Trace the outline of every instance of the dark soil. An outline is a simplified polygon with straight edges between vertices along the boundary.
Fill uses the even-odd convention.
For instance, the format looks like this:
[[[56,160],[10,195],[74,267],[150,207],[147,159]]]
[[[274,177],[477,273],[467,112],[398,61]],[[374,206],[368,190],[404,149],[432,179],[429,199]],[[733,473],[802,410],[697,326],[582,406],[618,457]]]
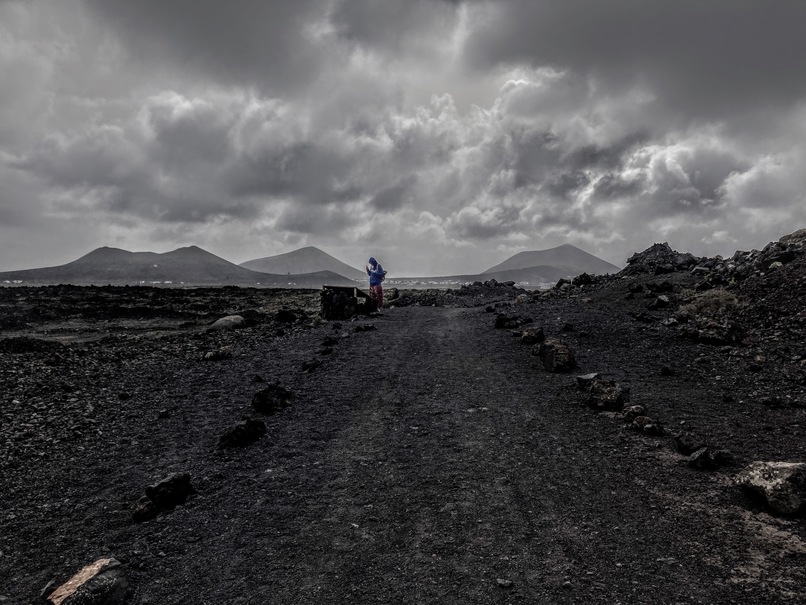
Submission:
[[[731,344],[704,344],[668,320],[693,297],[688,273],[616,280],[537,295],[520,305],[497,291],[450,298],[452,306],[401,306],[358,321],[324,322],[316,319],[318,292],[237,289],[159,290],[147,288],[0,288],[0,603],[33,603],[50,580],[57,585],[98,557],[114,555],[133,588],[131,603],[171,604],[285,603],[708,603],[806,603],[806,520],[774,517],[733,487],[731,477],[752,460],[806,461],[806,414],[797,337],[770,320],[779,338],[769,338],[747,306],[737,311],[742,337]],[[585,406],[574,376],[594,372],[630,390],[631,404],[640,404],[665,433],[655,436],[631,429],[617,412],[597,412]],[[190,473],[195,495],[150,520],[135,523],[131,516],[146,487],[173,473]],[[572,347],[578,367],[570,373],[549,373],[518,336],[522,327],[539,327]],[[728,450],[734,462],[712,471],[695,471],[674,447],[674,434],[690,431],[715,450]],[[267,429],[237,447],[222,447],[221,436],[247,418],[262,419]],[[625,297],[636,280],[644,284],[672,280],[669,307],[647,309],[658,294]],[[290,391],[291,399],[259,412],[252,405],[254,395],[274,383]],[[237,313],[248,319],[246,329],[207,332],[215,318]],[[496,311],[513,319],[509,329],[496,329]]]

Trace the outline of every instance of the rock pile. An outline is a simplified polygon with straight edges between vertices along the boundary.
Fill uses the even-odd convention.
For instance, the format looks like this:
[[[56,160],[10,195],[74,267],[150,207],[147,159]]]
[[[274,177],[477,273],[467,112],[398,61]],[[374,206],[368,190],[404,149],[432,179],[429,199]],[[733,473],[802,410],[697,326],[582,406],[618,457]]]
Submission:
[[[350,319],[358,315],[367,315],[372,312],[377,311],[377,308],[373,301],[367,298],[353,295],[348,289],[342,288],[329,288],[325,287],[320,293],[320,315],[323,319],[330,320],[341,320]]]
[[[463,285],[456,291],[456,295],[462,297],[478,297],[510,299],[515,299],[520,295],[526,294],[525,290],[516,286],[514,281],[499,282],[493,278],[484,282],[476,281],[470,284]]]
[[[644,274],[657,275],[672,273],[676,271],[689,270],[704,260],[689,253],[680,253],[672,249],[668,243],[656,243],[649,248],[633,255],[627,261],[627,267],[617,274],[619,277],[640,275]]]
[[[766,272],[777,270],[806,254],[806,229],[801,229],[782,237],[776,242],[770,242],[762,250],[736,251],[732,257],[726,260],[718,256],[711,259],[705,259],[701,265],[704,284],[699,287],[705,289],[711,286],[734,284],[751,277],[757,277]]]

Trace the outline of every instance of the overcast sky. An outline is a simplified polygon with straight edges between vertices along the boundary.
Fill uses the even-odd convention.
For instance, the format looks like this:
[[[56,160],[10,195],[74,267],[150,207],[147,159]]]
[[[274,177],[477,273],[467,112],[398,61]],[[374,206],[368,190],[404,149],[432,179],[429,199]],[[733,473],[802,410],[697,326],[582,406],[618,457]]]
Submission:
[[[64,263],[103,245],[162,252],[193,243],[237,263],[313,244],[358,267],[374,254],[395,274],[442,274],[481,271],[517,252],[572,243],[620,266],[631,253],[663,240],[679,250],[709,255],[756,247],[806,225],[806,2],[802,0],[499,0],[495,1],[399,0],[0,0],[0,271]]]

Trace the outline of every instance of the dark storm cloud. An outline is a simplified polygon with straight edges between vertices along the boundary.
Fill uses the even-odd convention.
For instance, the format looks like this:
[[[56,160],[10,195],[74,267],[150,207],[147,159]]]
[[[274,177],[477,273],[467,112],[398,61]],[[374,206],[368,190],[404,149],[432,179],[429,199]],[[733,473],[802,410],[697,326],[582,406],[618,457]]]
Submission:
[[[453,31],[459,17],[457,3],[440,0],[385,0],[381,2],[374,0],[337,0],[330,15],[330,20],[340,37],[363,47],[404,58],[411,54],[426,53],[429,46],[440,42],[445,33]]]
[[[612,170],[622,168],[624,156],[649,140],[649,134],[642,132],[633,132],[609,145],[604,146],[595,144],[584,145],[568,154],[566,160],[569,165],[581,170],[590,168],[607,169]]]
[[[231,3],[218,0],[84,0],[89,7],[115,29],[137,60],[162,67],[167,62],[175,67],[211,77],[218,83],[254,86],[264,90],[287,91],[298,88],[315,76],[322,60],[309,26],[322,20],[327,4],[317,0],[296,0],[284,2],[268,2],[264,0],[239,0]]]
[[[554,176],[548,178],[542,186],[552,197],[567,198],[573,193],[590,183],[590,178],[584,172],[576,171],[574,172],[564,173]]]
[[[411,200],[412,190],[417,184],[417,179],[416,175],[412,174],[398,180],[394,185],[383,189],[375,194],[369,203],[377,210],[382,211],[394,211],[399,209],[408,204]]]
[[[595,198],[604,200],[619,199],[634,196],[640,192],[645,182],[643,178],[626,179],[617,173],[607,172],[595,182],[593,194]]]
[[[465,43],[466,63],[481,71],[500,65],[524,64],[554,67],[596,77],[601,87],[612,90],[641,84],[659,96],[659,102],[686,116],[711,116],[776,104],[787,104],[806,93],[806,79],[802,78],[803,58],[806,54],[806,4],[800,0],[777,0],[771,3],[754,0],[684,0],[651,3],[644,0],[576,0],[512,0],[476,3],[486,9]]]
[[[320,205],[336,201],[351,201],[361,194],[361,188],[356,184],[349,182],[350,174],[355,158],[342,154],[338,149],[304,140],[273,146],[269,140],[258,149],[245,153],[233,154],[230,165],[223,176],[226,188],[232,195],[240,197],[293,198],[305,205]]]

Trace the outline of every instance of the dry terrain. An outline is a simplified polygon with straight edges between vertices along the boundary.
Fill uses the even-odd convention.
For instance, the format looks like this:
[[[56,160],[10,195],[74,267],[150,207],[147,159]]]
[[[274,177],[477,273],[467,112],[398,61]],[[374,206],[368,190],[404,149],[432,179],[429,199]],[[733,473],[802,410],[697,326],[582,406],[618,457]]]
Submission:
[[[647,275],[514,298],[506,288],[476,286],[471,296],[413,293],[399,297],[408,304],[355,320],[321,321],[317,292],[237,289],[63,288],[1,288],[0,306],[0,603],[32,603],[96,558],[114,555],[130,588],[131,604],[522,603],[772,604],[806,602],[806,525],[802,516],[776,517],[733,485],[735,473],[753,460],[806,461],[802,339],[762,339],[763,322],[744,307],[735,312],[743,333],[719,344],[693,337],[673,317],[696,298],[688,271],[675,276]],[[585,404],[575,376],[595,372],[630,390],[630,405],[643,405],[658,432],[635,431],[617,411],[596,411]],[[194,492],[184,503],[139,522],[131,517],[146,487],[173,473],[189,473]],[[519,336],[530,326],[566,343],[576,355],[575,369],[550,373]],[[718,465],[696,469],[675,447],[674,436],[686,431],[720,454]],[[247,417],[265,423],[266,433],[239,447],[222,447],[220,436]],[[286,405],[256,410],[254,395],[276,382],[292,395]],[[240,313],[247,322],[238,330],[209,331],[214,319]],[[667,306],[646,288],[668,279]]]

